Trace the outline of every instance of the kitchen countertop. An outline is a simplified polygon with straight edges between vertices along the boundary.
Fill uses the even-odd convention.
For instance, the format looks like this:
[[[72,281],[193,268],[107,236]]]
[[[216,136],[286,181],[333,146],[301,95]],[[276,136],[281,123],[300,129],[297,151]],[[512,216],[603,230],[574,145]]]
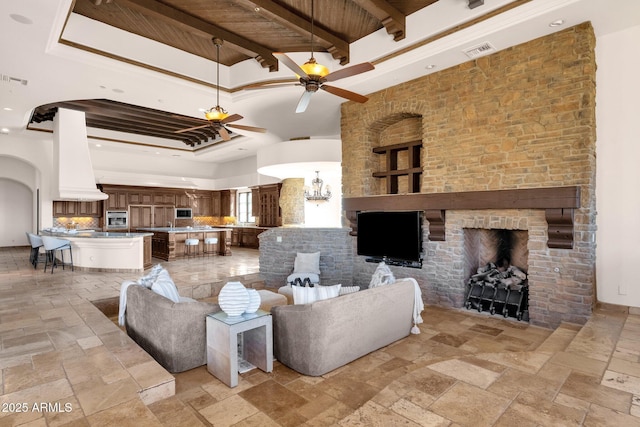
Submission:
[[[55,232],[42,230],[39,235],[66,238],[131,238],[151,236],[154,234],[150,232],[143,233],[137,232],[132,233],[126,232],[112,232],[90,231],[75,231]]]
[[[226,228],[222,227],[153,227],[151,228],[138,228],[138,230],[148,231],[153,232],[180,233],[191,232],[213,232],[226,231]]]

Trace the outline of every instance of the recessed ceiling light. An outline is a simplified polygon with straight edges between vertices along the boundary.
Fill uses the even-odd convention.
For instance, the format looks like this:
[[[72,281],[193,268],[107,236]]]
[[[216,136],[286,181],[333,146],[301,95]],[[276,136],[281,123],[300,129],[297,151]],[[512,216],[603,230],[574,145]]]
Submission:
[[[433,69],[437,66],[433,64],[430,64],[425,67],[425,68],[429,70],[432,69]]]
[[[556,27],[561,26],[563,25],[565,21],[563,19],[559,19],[554,21],[553,21],[548,25],[551,27]]]
[[[155,154],[158,155],[161,153],[157,151],[156,150]]]
[[[9,129],[7,128],[2,128],[1,130],[0,128],[0,132],[3,133],[9,133]]]
[[[102,145],[101,144],[97,144],[94,146],[98,147],[102,147]]]
[[[124,90],[116,88],[115,88],[111,90],[114,92],[117,93],[124,93]]]
[[[3,110],[6,111],[12,111],[14,110],[10,107],[4,107]]]
[[[10,14],[9,16],[15,21],[19,23],[29,25],[33,23],[33,21],[27,17],[24,16],[19,14]]]

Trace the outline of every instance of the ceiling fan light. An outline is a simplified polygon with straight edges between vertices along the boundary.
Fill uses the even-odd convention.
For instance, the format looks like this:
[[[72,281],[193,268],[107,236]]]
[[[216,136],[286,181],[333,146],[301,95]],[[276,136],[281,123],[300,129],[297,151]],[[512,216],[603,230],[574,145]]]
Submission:
[[[229,116],[228,112],[218,105],[216,106],[211,108],[205,112],[205,116],[207,120],[212,121],[219,121],[223,120]]]
[[[302,70],[308,75],[318,76],[322,78],[329,74],[329,69],[325,66],[316,62],[314,58],[312,58],[301,66]]]

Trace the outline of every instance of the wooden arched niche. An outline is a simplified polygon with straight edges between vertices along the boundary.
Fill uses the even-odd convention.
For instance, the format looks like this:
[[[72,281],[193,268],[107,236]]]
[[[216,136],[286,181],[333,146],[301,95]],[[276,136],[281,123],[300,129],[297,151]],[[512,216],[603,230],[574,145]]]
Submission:
[[[372,195],[417,193],[421,191],[423,156],[422,143],[422,116],[409,113],[396,113],[378,120],[369,127],[368,136],[372,149],[371,155],[372,175],[375,179],[371,188]]]

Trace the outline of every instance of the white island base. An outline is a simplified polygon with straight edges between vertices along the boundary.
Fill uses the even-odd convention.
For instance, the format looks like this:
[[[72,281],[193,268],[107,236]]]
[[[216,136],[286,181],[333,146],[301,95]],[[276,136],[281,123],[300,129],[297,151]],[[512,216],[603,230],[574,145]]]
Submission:
[[[72,248],[74,269],[94,271],[127,272],[143,272],[146,265],[150,263],[150,259],[144,260],[150,257],[150,247],[148,249],[149,254],[145,257],[145,236],[150,246],[150,233],[105,233],[100,232],[90,233],[79,233],[54,236],[69,240]],[[70,262],[68,251],[64,251],[64,261]],[[59,251],[57,257],[61,260]]]

